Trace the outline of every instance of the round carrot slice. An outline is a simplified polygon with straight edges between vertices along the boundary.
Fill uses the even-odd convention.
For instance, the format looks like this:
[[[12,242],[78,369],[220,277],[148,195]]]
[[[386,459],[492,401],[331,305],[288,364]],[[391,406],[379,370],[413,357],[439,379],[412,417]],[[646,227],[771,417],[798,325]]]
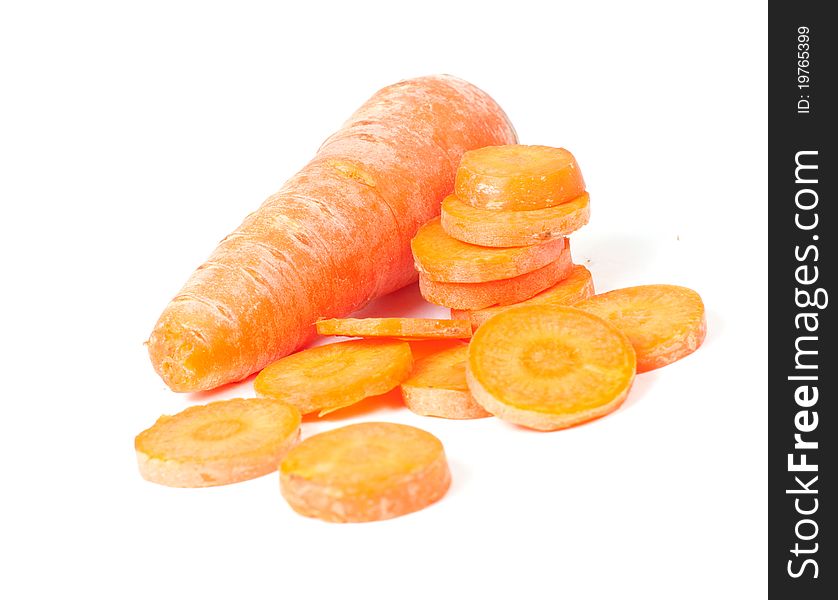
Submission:
[[[412,365],[412,357],[408,343],[394,340],[351,340],[307,349],[281,359],[265,367],[254,381],[254,389],[259,396],[279,399],[295,406],[304,414],[319,411],[320,416],[358,402],[367,397],[382,394],[396,387],[409,375]]]
[[[528,305],[568,306],[590,297],[594,294],[594,287],[592,277],[588,269],[581,265],[573,265],[571,272],[567,277],[555,285],[522,302],[506,306],[496,306],[474,311],[455,309],[451,309],[451,315],[453,319],[465,319],[470,320],[472,327],[477,330],[486,320],[501,311],[514,307]]]
[[[622,288],[594,296],[573,305],[577,308],[593,313],[612,323],[626,335],[633,344],[637,357],[637,372],[644,372],[670,364],[694,352],[704,341],[706,334],[705,310],[700,295],[693,290],[682,286],[658,284]]]
[[[465,376],[468,345],[463,343],[456,347],[430,355],[416,362],[410,377],[401,384],[402,395],[406,405],[412,412],[424,416],[432,416],[453,419],[471,419],[491,416],[481,406],[477,404],[468,389]]]
[[[565,238],[567,248],[557,260],[537,270],[508,279],[477,283],[435,282],[420,272],[419,279],[420,291],[423,297],[430,302],[451,308],[464,309],[480,309],[495,305],[508,305],[525,300],[564,279],[570,272],[573,266],[568,243]]]
[[[574,308],[533,305],[508,309],[494,316],[479,328],[470,342],[466,375],[469,388],[476,401],[489,412],[507,421],[538,430],[554,430],[568,427],[606,415],[619,407],[627,395],[635,375],[635,354],[630,342],[616,327],[596,316]]]
[[[590,216],[590,203],[588,194],[584,193],[574,199],[561,205],[542,209],[525,211],[495,210],[475,208],[453,195],[446,197],[442,205],[441,226],[448,235],[458,240],[471,244],[496,248],[524,246],[543,243],[547,240],[568,235],[588,223]]]
[[[173,487],[204,487],[228,484],[255,478],[275,471],[280,460],[299,439],[301,416],[296,408],[279,401],[268,399],[243,399],[239,398],[190,407],[173,416],[161,416],[153,426],[139,434],[135,440],[135,448],[141,475],[149,481]]]
[[[460,199],[477,208],[497,210],[526,210],[541,209],[558,205],[578,197],[585,189],[584,179],[573,155],[565,149],[545,146],[504,145],[486,147],[466,152],[462,157],[455,179],[455,193]]]
[[[410,318],[346,318],[344,319],[324,319],[316,322],[317,333],[321,335],[332,335],[369,338],[382,337],[390,337],[408,340],[459,338],[471,338],[471,325],[469,320]]]
[[[506,279],[536,270],[557,259],[565,249],[563,239],[553,239],[540,244],[513,248],[490,248],[463,242],[452,237],[445,232],[437,218],[422,226],[411,242],[411,246],[417,270],[434,281],[449,282],[482,282]]]
[[[400,424],[371,422],[350,425],[315,435],[305,440],[288,453],[280,465],[280,489],[283,497],[298,514],[333,522],[362,522],[389,519],[422,509],[441,498],[450,486],[450,473],[442,444],[436,437],[420,429]]]

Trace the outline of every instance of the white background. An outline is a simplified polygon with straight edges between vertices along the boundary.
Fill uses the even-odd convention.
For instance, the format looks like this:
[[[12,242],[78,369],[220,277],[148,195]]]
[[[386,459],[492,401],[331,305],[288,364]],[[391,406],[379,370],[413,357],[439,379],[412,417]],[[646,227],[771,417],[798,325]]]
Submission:
[[[154,598],[428,598],[761,598],[766,593],[766,109],[766,13],[762,2],[703,2],[692,8],[673,2],[518,2],[194,3],[3,3],[0,13],[0,198],[2,202],[2,462],[0,596],[7,598],[63,597]],[[396,520],[362,525],[333,525],[299,517],[281,500],[275,475],[228,487],[193,490],[169,489],[142,481],[134,464],[133,437],[163,413],[174,413],[195,402],[249,393],[249,383],[196,397],[172,394],[154,374],[142,345],[164,305],[219,240],[311,157],[321,141],[376,89],[400,79],[439,72],[455,73],[488,91],[508,111],[522,142],[565,146],[576,154],[592,193],[593,221],[574,237],[574,255],[593,271],[598,290],[651,282],[681,283],[699,291],[707,304],[709,335],[703,349],[679,363],[639,377],[626,405],[610,417],[573,429],[548,434],[525,431],[492,419],[462,422],[422,418],[389,404],[305,425],[304,435],[359,419],[394,420],[426,428],[444,441],[455,479],[449,495],[431,508]],[[417,313],[435,314],[409,288],[398,296]],[[395,305],[384,300],[365,312],[382,315]]]

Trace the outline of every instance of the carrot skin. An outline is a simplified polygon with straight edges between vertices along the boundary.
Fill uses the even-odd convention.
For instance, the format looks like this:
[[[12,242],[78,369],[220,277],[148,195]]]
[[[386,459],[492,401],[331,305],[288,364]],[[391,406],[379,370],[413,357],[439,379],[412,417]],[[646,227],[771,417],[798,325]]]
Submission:
[[[528,273],[507,279],[474,283],[437,282],[420,273],[419,280],[420,293],[428,302],[455,309],[478,310],[492,306],[512,304],[524,301],[564,279],[571,273],[573,266],[568,239],[564,238],[565,250],[555,261]]]
[[[441,200],[453,187],[456,166],[464,151],[494,144],[514,143],[517,137],[505,114],[487,94],[466,82],[450,76],[431,76],[401,82],[375,93],[320,150],[315,158],[230,234],[192,276],[162,314],[147,341],[153,367],[171,389],[182,392],[206,390],[241,379],[301,347],[312,337],[317,317],[340,317],[360,308],[369,301],[416,280],[409,243],[419,226],[439,213]]]

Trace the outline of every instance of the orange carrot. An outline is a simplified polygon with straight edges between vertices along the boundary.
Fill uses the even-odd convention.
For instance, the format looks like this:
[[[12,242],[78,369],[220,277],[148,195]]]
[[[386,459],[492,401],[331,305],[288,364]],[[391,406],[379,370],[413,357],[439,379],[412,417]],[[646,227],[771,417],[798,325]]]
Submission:
[[[565,237],[566,249],[558,259],[537,270],[513,278],[477,283],[464,283],[436,282],[421,274],[419,278],[420,290],[423,297],[430,302],[451,308],[462,309],[481,309],[495,305],[505,305],[523,301],[552,286],[569,275],[573,266],[569,248],[569,243]]]
[[[318,158],[333,164],[348,175],[376,188],[394,215],[401,240],[412,238],[418,227],[439,214],[439,202],[453,187],[453,176],[465,151],[496,143],[492,140],[516,138],[507,118],[490,97],[473,86],[453,77],[427,77],[398,83],[383,89],[352,115],[343,128],[325,141],[318,152]],[[408,254],[403,246],[401,260],[407,261]],[[437,201],[428,203],[429,195]]]
[[[319,317],[345,316],[375,298],[416,280],[409,243],[421,224],[438,214],[441,199],[452,189],[456,166],[464,151],[488,145],[515,142],[515,133],[501,109],[486,94],[466,82],[450,76],[434,76],[405,81],[379,91],[351,117],[347,124],[321,147],[316,157],[224,240],[165,309],[148,340],[151,364],[173,391],[199,391],[241,379],[300,347],[314,334],[313,322]]]
[[[439,219],[434,219],[421,227],[411,244],[417,270],[434,281],[471,283],[506,279],[536,270],[557,259],[564,251],[564,241],[560,238],[547,241],[541,244],[511,248],[489,248],[459,241],[446,233],[441,226]]]
[[[483,148],[466,152],[463,156],[456,175],[455,192],[457,197],[477,208],[489,209],[522,210],[542,209],[569,201],[584,193],[585,186],[581,173],[573,155],[565,149],[542,146],[506,145]]]
[[[553,207],[524,211],[496,210],[475,208],[450,194],[442,203],[441,224],[446,233],[455,239],[472,244],[491,247],[509,247],[539,244],[554,238],[569,235],[589,222],[590,214],[590,203],[588,194],[584,193],[575,199]]]
[[[254,389],[259,396],[281,400],[298,408],[302,414],[317,412],[321,416],[361,401],[365,398],[386,393],[397,386],[408,377],[412,367],[412,354],[407,342],[392,340],[353,340],[310,348],[280,359],[264,368],[254,380]]]
[[[401,384],[402,395],[406,406],[413,412],[420,415],[456,419],[468,419],[481,418],[491,416],[474,399],[468,389],[465,374],[468,345],[463,343],[455,347],[424,357],[416,362],[409,378]]]
[[[637,357],[637,369],[639,373],[662,367],[689,355],[702,345],[706,335],[706,326],[704,305],[699,295],[689,288],[672,285],[657,284],[628,287],[596,295],[573,305],[577,308],[587,311],[606,319],[627,335],[634,347]]]
[[[538,305],[529,305],[510,309],[493,316],[477,330],[469,345],[466,377],[471,394],[483,408],[502,419],[534,429],[553,430],[568,427],[597,418],[616,410],[626,398],[635,376],[635,353],[629,340],[615,327],[603,319],[575,308]]]
[[[451,477],[442,444],[436,437],[420,429],[401,424],[372,422],[355,424],[324,432],[306,439],[285,456],[280,465],[280,489],[284,498],[297,513],[331,522],[365,522],[392,518],[422,509],[441,498],[449,488]]]
[[[537,304],[541,305],[560,306],[572,305],[592,296],[594,292],[593,280],[588,269],[580,265],[574,265],[569,275],[560,282],[528,299],[521,302],[504,306],[495,306],[473,311],[469,310],[451,309],[452,319],[466,319],[471,321],[473,329],[477,329],[489,318],[501,311],[518,306]]]
[[[136,437],[135,447],[141,475],[149,481],[173,487],[204,487],[228,484],[258,477],[276,470],[278,462],[299,439],[301,415],[293,406],[274,400],[254,398],[212,402],[205,405],[192,406],[173,416],[163,416],[151,427]]]
[[[316,324],[317,333],[321,335],[331,335],[368,338],[390,337],[406,340],[417,340],[443,338],[469,338],[471,334],[471,326],[469,320],[404,318],[347,318],[318,320]]]

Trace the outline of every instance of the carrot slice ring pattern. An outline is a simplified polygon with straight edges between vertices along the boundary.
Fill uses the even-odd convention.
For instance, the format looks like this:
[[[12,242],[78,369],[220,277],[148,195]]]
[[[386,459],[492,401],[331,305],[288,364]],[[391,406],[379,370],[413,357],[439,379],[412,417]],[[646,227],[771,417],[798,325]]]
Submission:
[[[700,296],[692,289],[673,285],[657,284],[623,288],[596,295],[574,305],[575,307],[595,314],[611,322],[631,340],[637,355],[637,371],[643,373],[672,363],[694,352],[703,342],[706,336],[706,323],[704,306]]]
[[[250,479],[275,471],[280,460],[299,439],[301,416],[296,408],[282,402],[268,399],[244,399],[240,398],[189,407],[176,415],[160,417],[152,427],[139,434],[134,441],[141,476],[150,481],[173,487],[203,487],[223,485]]]
[[[507,421],[538,430],[554,430],[573,426],[605,415],[617,409],[625,399],[634,380],[636,364],[634,351],[627,337],[605,320],[575,308],[532,305],[508,309],[490,318],[479,328],[470,342],[466,375],[469,388],[476,401],[489,412]]]
[[[451,478],[442,443],[429,433],[417,428],[401,424],[368,422],[343,427],[315,435],[305,440],[288,453],[280,465],[280,489],[284,498],[297,513],[331,522],[362,522],[389,519],[422,509],[441,498],[449,488]]]
[[[368,397],[385,393],[399,385],[409,375],[412,365],[410,346],[407,342],[392,340],[351,340],[307,349],[276,361],[261,371],[254,381],[254,389],[259,396],[278,399],[296,406],[303,415],[318,411],[320,416],[358,402]]]

